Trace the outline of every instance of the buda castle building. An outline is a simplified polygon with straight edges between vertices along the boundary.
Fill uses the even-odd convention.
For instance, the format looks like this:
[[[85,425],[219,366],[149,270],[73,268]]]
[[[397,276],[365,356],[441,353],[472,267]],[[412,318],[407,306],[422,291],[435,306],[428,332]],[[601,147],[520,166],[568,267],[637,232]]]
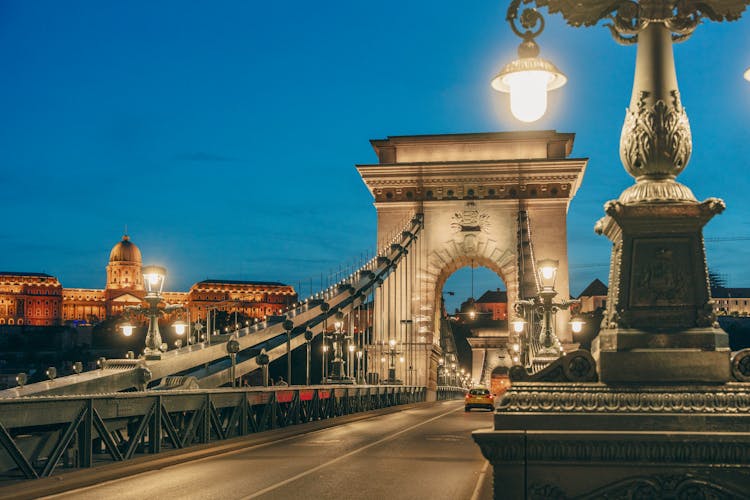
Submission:
[[[142,257],[139,249],[126,235],[112,248],[106,271],[106,284],[104,289],[64,288],[56,277],[45,273],[21,272],[0,272],[0,325],[18,325],[51,326],[74,323],[81,324],[92,324],[121,315],[126,306],[142,305],[145,294],[142,271]],[[267,316],[277,315],[297,300],[297,295],[293,287],[282,283],[271,282],[222,280],[206,280],[194,284],[188,292],[162,292],[164,302],[168,304],[180,304],[188,310],[191,321],[205,321],[209,310],[222,310],[232,313],[236,312],[248,318],[262,319]]]

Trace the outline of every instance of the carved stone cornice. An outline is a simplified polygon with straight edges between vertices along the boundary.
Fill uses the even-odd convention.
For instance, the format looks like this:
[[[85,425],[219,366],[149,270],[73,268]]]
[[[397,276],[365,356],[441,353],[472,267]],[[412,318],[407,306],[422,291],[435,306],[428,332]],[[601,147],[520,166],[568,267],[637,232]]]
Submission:
[[[600,384],[562,384],[516,383],[503,397],[497,407],[498,413],[553,413],[564,412],[568,413],[647,414],[696,414],[700,413],[715,414],[743,414],[750,413],[750,384],[728,384],[720,386],[631,387],[616,387]]]
[[[710,474],[694,474],[641,474],[625,478],[581,495],[575,495],[575,498],[596,499],[613,499],[655,498],[731,500],[745,497],[745,492],[731,486],[724,485],[712,478]],[[548,483],[539,483],[531,485],[527,496],[528,500],[566,500],[570,498],[562,488],[556,485]]]

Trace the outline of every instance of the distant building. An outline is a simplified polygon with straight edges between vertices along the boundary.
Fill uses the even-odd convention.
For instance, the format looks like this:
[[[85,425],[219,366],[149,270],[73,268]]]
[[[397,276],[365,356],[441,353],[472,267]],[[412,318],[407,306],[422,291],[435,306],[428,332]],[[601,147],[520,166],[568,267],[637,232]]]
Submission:
[[[597,310],[606,308],[608,288],[603,282],[598,279],[595,279],[579,294],[578,299],[581,304],[580,312],[582,313],[593,312]]]
[[[119,316],[126,307],[142,304],[145,294],[142,271],[142,256],[139,248],[126,235],[112,248],[106,268],[106,284],[104,289],[63,288],[57,278],[48,274],[29,272],[0,272],[0,325],[54,326],[69,323],[95,324],[108,318]],[[209,310],[219,310],[241,314],[248,318],[262,319],[268,316],[281,314],[284,309],[296,302],[297,294],[292,286],[276,282],[217,280],[205,280],[193,285],[189,292],[163,292],[165,303],[182,305],[189,310],[191,321],[205,320]]]
[[[43,273],[0,272],[0,325],[6,324],[13,325],[49,325],[56,324],[61,315],[63,295],[63,288],[59,281],[53,276]]]
[[[713,301],[714,313],[720,316],[748,316],[750,313],[750,288],[741,288],[711,287],[711,294]]]
[[[491,320],[507,320],[508,315],[507,292],[497,289],[486,291],[475,303],[476,311],[480,313],[491,313]]]

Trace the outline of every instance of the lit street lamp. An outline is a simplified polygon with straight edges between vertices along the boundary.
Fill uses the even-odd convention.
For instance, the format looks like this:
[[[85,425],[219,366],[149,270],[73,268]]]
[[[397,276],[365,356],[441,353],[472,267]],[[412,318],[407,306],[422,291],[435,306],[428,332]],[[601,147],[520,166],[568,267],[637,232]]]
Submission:
[[[390,339],[388,342],[388,348],[385,352],[385,355],[388,356],[389,363],[388,368],[388,377],[385,383],[393,385],[402,383],[402,381],[396,378],[396,366],[395,361],[397,356],[401,356],[399,358],[400,362],[404,363],[404,359],[402,355],[402,352],[397,349],[397,343],[395,339]]]
[[[566,76],[551,62],[539,57],[540,49],[534,40],[544,29],[545,25],[543,17],[534,9],[525,9],[520,19],[521,31],[516,24],[520,2],[513,2],[508,10],[507,18],[514,33],[523,40],[518,49],[519,58],[505,65],[491,82],[493,89],[510,94],[510,105],[512,114],[518,119],[525,122],[534,122],[543,116],[547,108],[547,92],[562,87],[567,81]]]
[[[304,334],[306,345],[306,385],[309,386],[310,384],[310,376],[311,354],[311,342],[314,336],[314,331],[307,329]]]
[[[600,382],[632,382],[643,381],[678,382],[695,380],[694,371],[676,368],[680,366],[702,366],[703,382],[725,383],[729,376],[729,352],[726,334],[712,327],[715,321],[708,282],[702,228],[716,215],[724,211],[725,203],[716,197],[699,202],[690,189],[676,180],[688,164],[692,151],[692,135],[688,117],[680,95],[675,67],[673,44],[687,40],[704,21],[734,21],[740,18],[750,2],[746,0],[708,0],[697,2],[670,0],[639,0],[616,2],[552,2],[537,0],[512,0],[506,16],[513,31],[531,42],[545,28],[542,16],[530,6],[518,15],[521,5],[547,6],[551,12],[559,12],[572,27],[593,26],[604,20],[617,43],[637,46],[632,94],[620,136],[620,160],[635,182],[605,206],[606,216],[597,222],[595,231],[608,237],[613,244],[610,274],[614,279],[610,286],[601,331],[592,344],[592,354],[597,363]],[[518,21],[527,32],[522,34],[516,25]]]
[[[541,329],[538,339],[538,348],[536,352],[526,353],[534,357],[531,361],[538,360],[551,361],[559,357],[562,353],[562,347],[554,331],[554,319],[556,312],[560,309],[565,309],[579,302],[565,300],[557,302],[553,300],[557,293],[555,287],[558,265],[558,261],[550,259],[544,259],[537,263],[538,282],[541,287],[537,296],[530,300],[519,300],[514,307],[518,315],[525,316],[525,312],[537,312],[542,315]],[[520,338],[527,322],[519,318],[511,322],[514,332],[519,338],[519,352],[521,343]],[[575,325],[583,324],[578,319]],[[517,363],[514,354],[514,364]],[[528,333],[533,336],[533,331]]]
[[[349,384],[353,383],[352,379],[346,375],[345,369],[344,350],[344,344],[348,339],[345,331],[343,331],[343,323],[339,318],[334,324],[334,330],[326,336],[330,341],[332,351],[331,370],[330,376],[325,379],[326,383]],[[328,352],[324,345],[324,353]]]
[[[181,309],[182,305],[168,305],[160,309],[159,304],[162,300],[163,287],[166,276],[166,268],[159,266],[145,266],[143,270],[144,283],[146,287],[146,295],[144,299],[149,307],[135,306],[128,307],[125,311],[128,316],[134,313],[144,313],[149,319],[149,324],[145,342],[144,355],[146,359],[161,359],[161,353],[167,350],[167,345],[162,340],[158,324],[158,319],[163,313]],[[120,326],[125,336],[131,336],[135,327],[128,320]],[[181,329],[184,334],[184,322],[177,321],[176,328],[178,335]]]

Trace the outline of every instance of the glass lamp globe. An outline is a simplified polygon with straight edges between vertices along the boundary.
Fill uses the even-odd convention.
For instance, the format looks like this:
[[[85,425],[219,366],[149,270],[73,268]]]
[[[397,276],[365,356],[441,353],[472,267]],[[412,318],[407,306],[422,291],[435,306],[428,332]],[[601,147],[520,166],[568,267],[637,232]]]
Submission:
[[[519,120],[528,123],[536,121],[545,114],[547,107],[547,92],[562,87],[567,81],[567,77],[551,62],[538,57],[521,57],[503,67],[491,82],[492,87],[498,91],[510,93],[511,114]]]
[[[133,325],[129,323],[121,324],[121,328],[124,336],[128,337],[132,335],[134,329]]]
[[[182,335],[186,332],[187,324],[185,321],[181,320],[176,320],[172,325],[175,330],[176,335]]]
[[[570,322],[571,326],[571,330],[575,333],[580,333],[582,330],[584,323],[584,322],[581,318],[577,317],[573,317]]]

